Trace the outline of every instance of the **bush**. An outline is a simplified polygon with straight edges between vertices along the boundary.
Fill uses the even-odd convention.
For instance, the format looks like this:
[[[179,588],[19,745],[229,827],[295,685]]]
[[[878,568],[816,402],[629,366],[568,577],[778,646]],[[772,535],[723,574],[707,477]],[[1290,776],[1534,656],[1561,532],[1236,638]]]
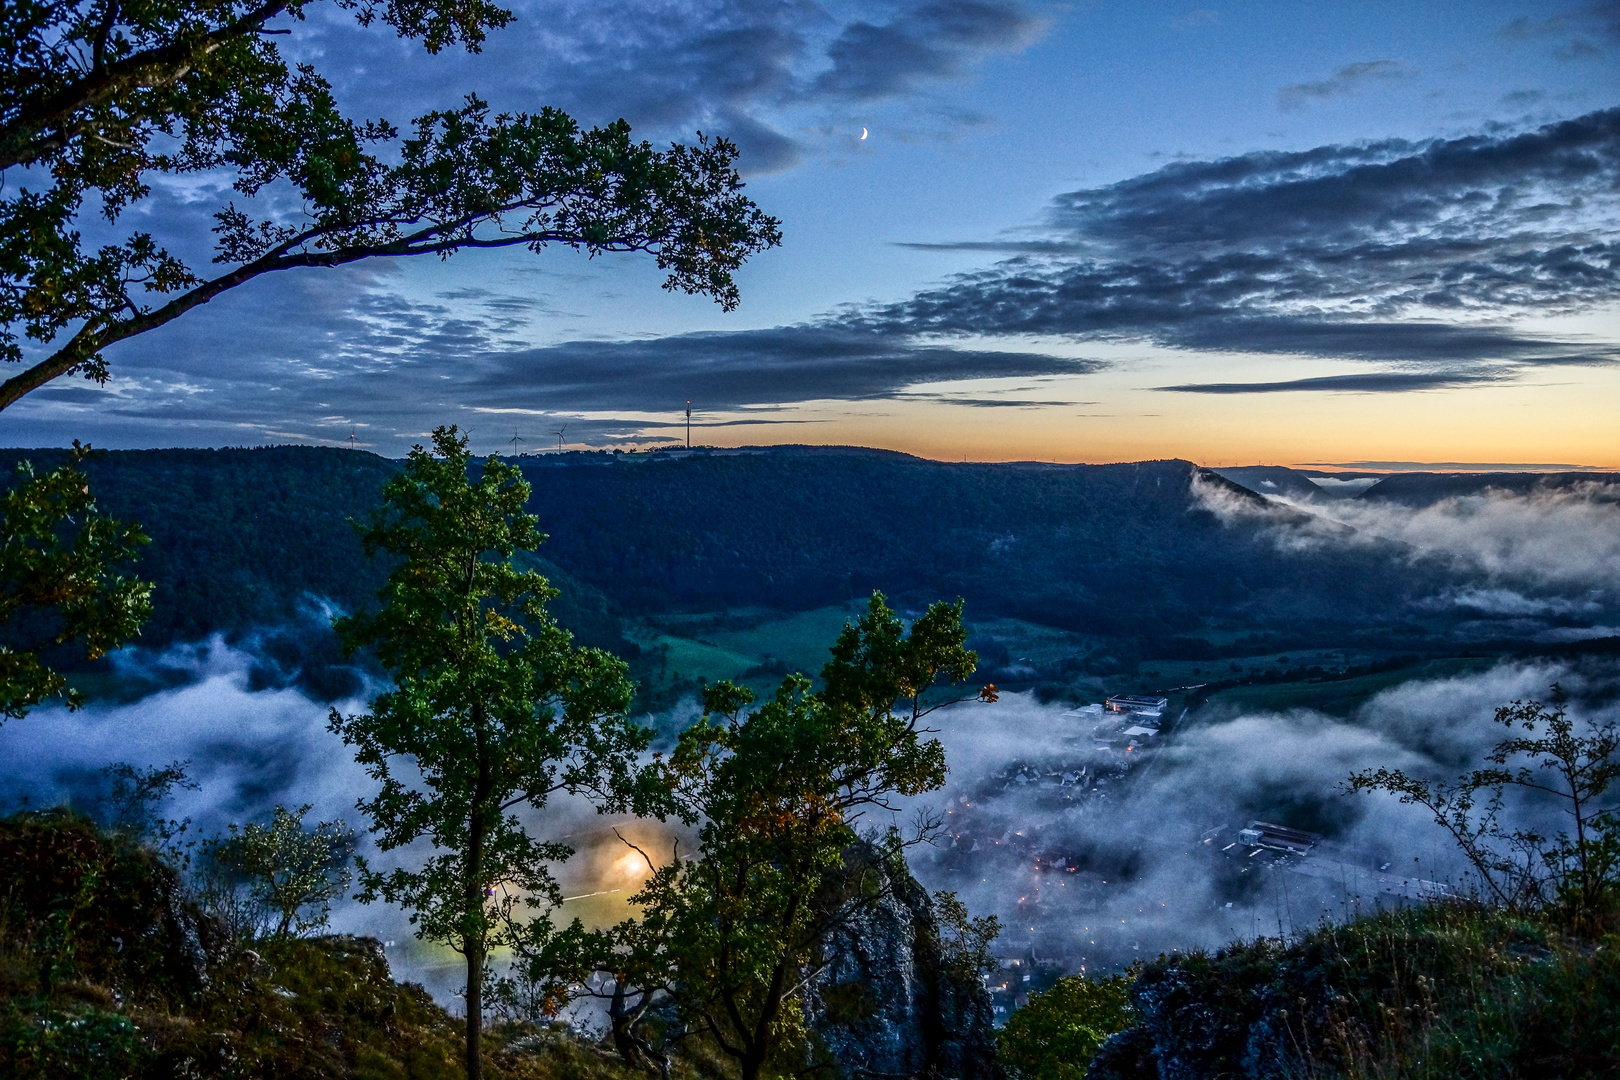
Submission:
[[[1064,977],[1046,991],[1032,996],[1028,1005],[1014,1013],[997,1037],[998,1058],[1005,1069],[1019,1080],[1082,1080],[1095,1053],[1108,1037],[1130,1025],[1135,1016],[1128,999],[1129,977],[1123,975],[1097,980],[1079,976]]]
[[[349,866],[355,845],[354,832],[339,822],[321,822],[311,829],[302,821],[311,808],[306,804],[293,813],[278,804],[268,825],[229,826],[229,834],[204,843],[199,870],[199,893],[207,910],[226,925],[234,938],[300,936],[325,926],[332,900],[341,896],[351,881]]]

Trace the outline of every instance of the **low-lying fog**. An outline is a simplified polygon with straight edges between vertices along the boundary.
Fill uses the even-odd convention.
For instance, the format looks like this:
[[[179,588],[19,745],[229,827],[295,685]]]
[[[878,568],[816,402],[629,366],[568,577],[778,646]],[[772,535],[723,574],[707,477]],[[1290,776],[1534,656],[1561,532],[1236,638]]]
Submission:
[[[1201,503],[1228,523],[1242,522],[1267,529],[1278,547],[1292,549],[1392,542],[1402,545],[1413,559],[1441,560],[1474,579],[1473,584],[1423,602],[1430,606],[1453,606],[1487,616],[1549,620],[1540,640],[1555,641],[1615,635],[1616,628],[1596,621],[1620,608],[1620,485],[1593,481],[1520,493],[1489,489],[1475,494],[1447,497],[1416,509],[1391,500],[1340,499],[1328,502],[1299,502],[1280,495],[1264,495],[1268,503],[1297,512],[1284,516],[1195,477],[1192,491]],[[1525,622],[1515,632],[1535,629]]]
[[[1209,708],[1181,719],[1157,756],[1098,748],[1090,722],[1016,693],[992,705],[965,703],[935,715],[951,768],[947,788],[916,801],[943,814],[948,827],[937,846],[913,848],[913,871],[931,890],[955,889],[976,913],[998,915],[1006,926],[997,953],[1059,960],[1069,970],[1102,970],[1165,951],[1216,946],[1232,938],[1287,933],[1459,879],[1463,869],[1442,835],[1417,811],[1386,797],[1344,796],[1337,787],[1354,770],[1385,765],[1447,777],[1469,768],[1498,737],[1493,709],[1516,698],[1544,698],[1555,681],[1572,694],[1574,712],[1620,721],[1614,674],[1572,664],[1503,663],[1481,675],[1407,683],[1379,694],[1345,719],[1309,712],[1223,714]],[[76,713],[50,707],[0,728],[0,791],[11,806],[72,803],[93,810],[101,767],[117,760],[148,767],[185,759],[198,789],[177,791],[165,812],[192,819],[191,837],[267,816],[272,805],[314,804],[313,816],[360,822],[353,806],[371,784],[327,725],[328,707],[293,689],[250,689],[253,656],[218,642],[147,659],[191,680],[131,703],[96,703]],[[593,922],[620,918],[643,873],[602,819],[580,803],[559,802],[545,812],[544,827],[581,850],[559,873],[571,910]],[[454,957],[414,944],[403,914],[386,906],[345,903],[334,911],[334,928],[389,940],[397,972],[447,995],[459,976]],[[1321,833],[1325,842],[1308,856],[1277,868],[1235,846],[1236,831],[1255,818]],[[632,824],[631,836],[658,850],[668,837],[655,823]],[[659,717],[666,729],[692,714],[690,702],[682,716]]]
[[[1284,934],[1442,889],[1466,889],[1465,864],[1424,812],[1387,796],[1344,795],[1340,785],[1354,771],[1385,766],[1428,777],[1451,778],[1482,763],[1481,756],[1504,735],[1493,719],[1496,707],[1517,699],[1547,699],[1555,681],[1572,695],[1571,712],[1600,722],[1620,720],[1613,670],[1546,663],[1503,663],[1480,675],[1409,682],[1379,693],[1346,718],[1306,710],[1277,713],[1230,713],[1207,707],[1165,733],[1165,749],[1120,771],[1131,755],[1118,749],[1099,749],[1089,722],[1015,694],[992,706],[971,705],[939,721],[952,771],[943,796],[928,801],[949,811],[948,839],[913,858],[916,875],[933,889],[955,889],[977,912],[998,914],[1005,928],[997,953],[1061,960],[1067,969],[1104,969],[1173,950],[1215,946],[1234,938]],[[1318,833],[1323,839],[1310,854],[1273,864],[1274,855],[1238,842],[1237,832],[1254,819]],[[1544,808],[1524,807],[1545,830],[1559,828]]]

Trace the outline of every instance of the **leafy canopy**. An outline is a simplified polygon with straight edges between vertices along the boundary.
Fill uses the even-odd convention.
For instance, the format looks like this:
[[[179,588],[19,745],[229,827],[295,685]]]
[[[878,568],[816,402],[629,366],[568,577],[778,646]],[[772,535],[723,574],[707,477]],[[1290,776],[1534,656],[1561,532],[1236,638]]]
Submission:
[[[312,828],[303,823],[312,806],[305,804],[293,812],[278,804],[268,824],[229,825],[227,834],[204,843],[203,863],[208,885],[222,896],[212,897],[218,905],[247,917],[236,929],[279,939],[302,935],[326,925],[332,900],[341,896],[352,881],[349,866],[354,850],[354,832],[339,821],[321,821]]]
[[[640,804],[652,781],[635,764],[653,734],[624,717],[633,692],[622,662],[598,649],[578,648],[543,608],[554,592],[541,575],[512,566],[515,552],[533,550],[543,539],[523,509],[529,490],[518,469],[491,456],[473,482],[467,440],[452,427],[433,432],[433,453],[418,446],[384,489],[383,503],[360,532],[367,553],[385,553],[396,559],[375,613],[337,619],[335,625],[347,648],[369,647],[393,678],[394,687],[374,698],[366,715],[331,715],[331,723],[381,789],[359,803],[383,852],[427,840],[434,853],[418,866],[379,871],[360,861],[361,899],[383,899],[407,908],[419,936],[448,944],[467,959],[468,1074],[477,1077],[482,994],[489,950],[507,942],[517,906],[555,906],[562,899],[546,864],[572,854],[567,845],[534,837],[516,813],[519,808],[539,809],[555,791],[587,794],[603,808],[622,810]]]
[[[685,820],[700,823],[698,852],[658,867],[633,901],[645,914],[613,930],[603,965],[618,983],[638,986],[643,1006],[660,993],[670,995],[687,1025],[706,1034],[752,1080],[780,1048],[797,1040],[802,988],[832,959],[823,953],[830,933],[882,898],[904,874],[903,841],[895,830],[874,844],[857,844],[859,821],[872,811],[894,809],[894,795],[915,795],[942,786],[947,771],[943,749],[924,721],[934,710],[959,699],[936,700],[936,691],[969,678],[978,658],[965,648],[960,604],[935,604],[908,629],[880,594],[873,594],[866,614],[844,628],[822,673],[822,691],[800,674],[784,679],[774,697],[754,709],[751,691],[725,682],[707,689],[704,716],[683,734],[661,773],[671,803]]]
[[[554,109],[493,116],[479,98],[416,118],[405,137],[387,119],[354,120],[341,113],[327,81],[310,64],[288,64],[274,36],[297,33],[313,0],[20,0],[0,5],[0,356],[30,366],[0,386],[0,410],[54,378],[73,372],[106,382],[105,347],[159,326],[256,276],[297,267],[334,267],[361,259],[557,243],[588,251],[648,251],[669,274],[664,287],[712,296],[728,310],[739,301],[732,273],[746,257],[779,242],[778,224],[742,195],[732,143],[705,139],[659,151],[633,141],[623,120],[588,132]],[[153,175],[205,174],[228,176],[238,198],[216,212],[216,274],[210,276],[161,246],[148,231],[118,229],[122,217],[149,195]],[[379,21],[435,52],[454,43],[476,51],[488,30],[506,26],[512,14],[486,0],[335,0],[366,26]],[[95,247],[79,231],[86,215],[99,215],[112,241]]]
[[[139,529],[101,515],[79,463],[91,452],[75,443],[69,462],[41,475],[25,460],[16,467],[12,484],[0,499],[0,717],[17,719],[43,700],[62,693],[71,709],[80,706],[81,697],[41,656],[41,650],[73,643],[92,660],[132,639],[151,610],[151,585],[117,572],[116,566],[131,559],[148,539]]]
[[[160,807],[176,789],[198,790],[199,785],[186,774],[190,762],[177,760],[164,767],[154,766],[142,769],[125,762],[114,762],[100,770],[106,787],[101,799],[105,826],[110,832],[148,843],[168,845],[189,827],[189,820],[166,819],[160,816]]]
[[[1046,991],[1031,996],[1027,1006],[1015,1012],[997,1033],[998,1061],[1015,1080],[1083,1080],[1099,1047],[1112,1035],[1130,1026],[1136,1017],[1127,995],[1133,977],[1117,975],[1102,979],[1073,976],[1062,978]]]

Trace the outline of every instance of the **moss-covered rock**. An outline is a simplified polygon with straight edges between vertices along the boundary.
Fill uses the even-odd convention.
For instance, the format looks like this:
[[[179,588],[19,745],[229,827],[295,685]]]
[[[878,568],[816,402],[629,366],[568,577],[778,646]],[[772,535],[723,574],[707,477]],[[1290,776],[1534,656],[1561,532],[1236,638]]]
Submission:
[[[103,832],[88,820],[62,812],[14,815],[0,822],[0,898],[6,947],[0,969],[0,992],[10,995],[31,987],[49,994],[64,984],[76,983],[94,999],[98,986],[113,1002],[159,1006],[191,1000],[208,986],[210,967],[223,949],[223,939],[186,899],[177,874],[152,851],[120,835]]]

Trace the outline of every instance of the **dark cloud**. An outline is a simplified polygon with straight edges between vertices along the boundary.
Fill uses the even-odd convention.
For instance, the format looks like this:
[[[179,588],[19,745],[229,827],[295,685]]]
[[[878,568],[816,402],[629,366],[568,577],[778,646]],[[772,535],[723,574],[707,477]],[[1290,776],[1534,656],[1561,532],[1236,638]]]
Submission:
[[[1442,389],[1500,380],[1500,376],[1480,373],[1373,372],[1266,382],[1228,383],[1203,383],[1156,387],[1159,391],[1221,395],[1302,391],[1377,392]]]
[[[110,353],[116,376],[106,390],[64,379],[36,392],[7,416],[14,440],[55,442],[93,417],[99,445],[144,445],[160,427],[168,440],[252,445],[296,439],[344,443],[353,429],[363,444],[394,453],[440,422],[460,422],[497,441],[511,437],[511,426],[570,424],[569,443],[612,441],[658,427],[645,414],[679,415],[688,400],[705,413],[793,404],[809,400],[852,401],[909,397],[911,387],[967,378],[1069,375],[1098,370],[1099,361],[921,343],[872,328],[828,324],[692,334],[638,341],[572,341],[544,347],[513,343],[502,320],[473,314],[505,301],[498,293],[480,298],[472,287],[455,290],[452,303],[408,302],[393,291],[393,273],[360,269],[290,275],[280,283],[255,282],[152,334],[121,344]],[[797,421],[798,417],[729,417],[723,422],[756,425]],[[597,414],[590,420],[567,419],[578,413]]]
[[[829,325],[807,325],[750,331],[699,333],[635,342],[571,342],[539,349],[503,353],[482,359],[478,375],[461,383],[472,394],[504,395],[514,390],[573,409],[665,409],[689,399],[717,408],[821,399],[854,400],[895,397],[909,386],[960,379],[1086,373],[1102,367],[1095,361],[1065,359],[1037,353],[979,350],[920,344],[863,329]]]
[[[451,52],[427,58],[418,46],[356,25],[344,11],[322,13],[294,26],[294,48],[332,78],[351,109],[398,119],[455,102],[472,90],[501,108],[532,110],[546,104],[560,106],[591,125],[625,118],[642,134],[657,139],[690,136],[694,129],[729,137],[741,147],[745,171],[756,174],[792,167],[805,150],[792,135],[787,113],[906,97],[932,82],[962,77],[986,53],[1020,47],[1034,38],[1042,24],[1017,0],[918,0],[887,5],[883,19],[830,9],[810,0],[507,0],[518,21],[489,37],[480,55]]]
[[[1297,110],[1313,102],[1354,94],[1368,82],[1390,82],[1413,78],[1417,73],[1397,60],[1382,59],[1354,63],[1340,67],[1327,79],[1283,86],[1278,92],[1279,107],[1286,111]]]
[[[1041,400],[1014,398],[970,397],[945,394],[927,394],[911,393],[906,395],[906,400],[930,400],[953,405],[977,408],[1033,408],[1064,407],[1099,404],[1093,401]]]
[[[1602,58],[1606,53],[1603,42],[1611,46],[1620,40],[1620,3],[1615,0],[1599,0],[1599,2],[1573,7],[1540,17],[1520,16],[1511,20],[1500,29],[1499,36],[1510,43],[1521,44],[1553,42],[1551,54],[1555,59],[1566,61],[1582,61]]]
[[[1436,364],[1454,377],[1460,362],[1530,364],[1613,363],[1617,351],[1611,342],[1539,337],[1513,328],[1514,315],[1580,311],[1620,296],[1620,110],[1616,108],[1528,131],[1414,143],[1398,140],[1179,163],[1109,186],[1057,198],[1045,235],[1000,245],[1012,258],[863,316],[875,325],[917,333],[1136,338],[1176,347]]]
[[[1535,89],[1522,89],[1504,94],[1499,100],[1501,104],[1509,107],[1520,108],[1539,104],[1547,99],[1546,91]]]
[[[982,52],[1020,47],[1032,41],[1042,23],[1019,5],[997,0],[940,0],[902,11],[885,24],[857,21],[845,26],[825,52],[833,64],[812,83],[812,93],[858,101],[872,101],[908,91],[923,80],[957,76],[969,61]]]
[[[1505,40],[1518,43],[1571,34],[1591,33],[1620,39],[1620,3],[1615,0],[1600,1],[1572,7],[1543,17],[1518,16],[1503,26],[1498,34]]]

